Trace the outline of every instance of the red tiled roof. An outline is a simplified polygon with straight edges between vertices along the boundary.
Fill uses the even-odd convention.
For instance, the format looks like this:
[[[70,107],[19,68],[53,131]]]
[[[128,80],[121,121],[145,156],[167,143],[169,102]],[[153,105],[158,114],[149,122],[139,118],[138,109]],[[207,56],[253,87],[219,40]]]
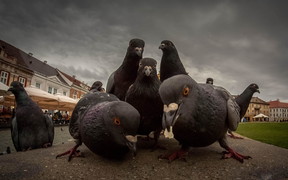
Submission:
[[[57,76],[57,77],[63,84],[68,85],[65,80],[61,77],[55,68],[47,64],[47,62],[43,62],[34,57],[11,45],[1,40],[0,39],[0,44],[1,46],[4,50],[7,55],[17,58],[17,63],[23,66],[24,66],[32,71],[37,72],[43,75],[48,76]]]
[[[82,86],[79,86],[83,83],[82,82],[78,80],[74,77],[71,76],[67,74],[62,71],[61,71],[58,69],[63,75],[75,85],[76,85],[80,87]]]
[[[278,100],[274,100],[276,101],[271,101],[269,102],[270,108],[288,108],[288,103],[281,102]]]
[[[8,56],[11,56],[16,58],[17,59],[17,63],[27,68],[29,67],[25,64],[24,60],[21,55],[19,51],[20,51],[19,49],[1,40],[0,41],[0,46],[3,50],[4,48],[5,54],[6,52]]]

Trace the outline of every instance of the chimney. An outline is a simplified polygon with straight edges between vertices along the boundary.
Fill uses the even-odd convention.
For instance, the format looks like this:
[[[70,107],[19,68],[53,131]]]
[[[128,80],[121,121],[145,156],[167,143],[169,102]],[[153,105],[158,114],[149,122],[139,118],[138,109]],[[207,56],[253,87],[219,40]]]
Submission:
[[[74,75],[71,76],[75,79],[77,77]]]
[[[44,60],[44,63],[47,64],[47,62],[48,61]]]
[[[29,56],[33,56],[33,53],[29,52],[28,54]]]

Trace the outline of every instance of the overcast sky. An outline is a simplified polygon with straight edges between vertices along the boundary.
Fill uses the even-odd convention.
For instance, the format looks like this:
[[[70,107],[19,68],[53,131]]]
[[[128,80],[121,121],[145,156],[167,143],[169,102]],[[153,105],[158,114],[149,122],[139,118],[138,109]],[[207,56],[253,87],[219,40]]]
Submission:
[[[65,0],[28,1],[2,0],[0,6],[0,38],[27,53],[32,52],[33,56],[71,75],[76,75],[76,78],[91,85],[94,81],[99,80],[106,84],[109,75],[121,65],[125,55],[129,40],[133,38],[142,38],[145,42],[144,57],[154,58],[158,63],[157,69],[159,69],[162,51],[158,48],[162,40],[171,40],[176,46],[181,59],[190,76],[198,82],[205,82],[207,77],[213,77],[215,85],[223,86],[233,94],[240,94],[252,81],[259,85],[261,93],[253,95],[267,101],[279,99],[288,103],[288,1],[282,0],[199,0],[195,1],[167,0],[144,1],[126,0],[105,1]]]

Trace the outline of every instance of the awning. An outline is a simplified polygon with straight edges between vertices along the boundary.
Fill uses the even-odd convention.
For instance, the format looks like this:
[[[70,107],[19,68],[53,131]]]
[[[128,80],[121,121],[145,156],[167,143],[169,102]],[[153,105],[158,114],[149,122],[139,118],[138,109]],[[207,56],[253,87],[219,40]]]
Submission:
[[[265,115],[261,113],[257,115],[252,118],[267,118],[269,117]]]
[[[59,95],[53,95],[47,92],[42,90],[35,87],[26,87],[25,89],[30,98],[36,103],[43,109],[50,109],[68,111],[72,111],[76,105],[78,101],[66,96]],[[12,106],[16,105],[14,96],[13,94],[11,95],[4,95],[4,102],[0,103],[6,106]]]

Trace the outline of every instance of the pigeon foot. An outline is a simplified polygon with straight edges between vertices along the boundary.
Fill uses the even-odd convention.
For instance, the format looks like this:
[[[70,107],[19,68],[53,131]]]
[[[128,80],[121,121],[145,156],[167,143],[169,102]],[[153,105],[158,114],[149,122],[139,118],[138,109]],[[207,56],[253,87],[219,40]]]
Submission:
[[[50,143],[46,143],[41,147],[46,148],[47,148],[51,146],[53,145]]]
[[[77,150],[77,149],[79,146],[80,145],[75,145],[75,146],[67,151],[56,156],[56,159],[59,157],[69,154],[68,158],[68,162],[74,157],[83,157],[83,156],[80,151],[81,150]]]
[[[234,139],[244,139],[244,138],[239,136],[235,136],[231,131],[229,135],[228,133],[228,136]]]
[[[181,149],[171,154],[163,155],[158,156],[158,159],[167,159],[169,162],[170,163],[175,160],[178,159],[182,160],[186,162],[187,160],[186,161],[186,157],[188,154],[188,149]]]
[[[233,158],[237,160],[242,163],[244,162],[244,159],[253,159],[251,158],[253,157],[249,156],[242,155],[236,152],[230,148],[225,149],[228,151],[223,151],[223,154],[222,159],[227,159],[232,157]]]

